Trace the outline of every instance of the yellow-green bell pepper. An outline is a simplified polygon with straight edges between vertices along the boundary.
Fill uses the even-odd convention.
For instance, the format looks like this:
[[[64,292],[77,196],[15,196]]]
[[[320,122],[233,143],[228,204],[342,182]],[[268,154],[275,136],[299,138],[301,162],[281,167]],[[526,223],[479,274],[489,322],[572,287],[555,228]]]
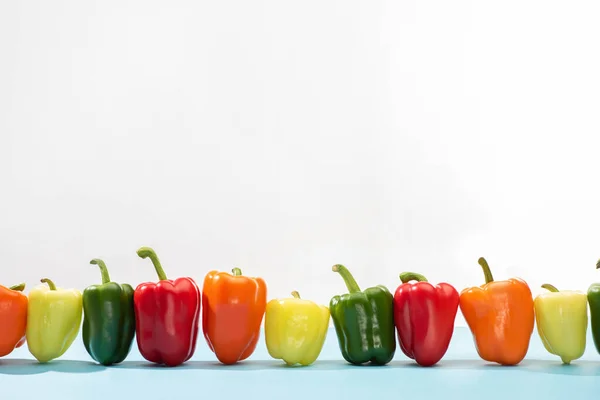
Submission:
[[[297,291],[292,292],[293,298],[275,299],[267,303],[265,314],[265,339],[268,351],[272,358],[282,360],[289,365],[299,364],[305,366],[312,364],[318,358],[323,346],[329,325],[330,312],[328,307],[319,305],[311,301],[301,299]]]
[[[587,307],[587,297],[585,293],[574,291],[560,291],[550,284],[541,285],[550,292],[538,295],[534,301],[537,330],[544,346],[549,353],[559,356],[564,364],[569,364],[573,361],[578,359],[585,353],[588,320]]]
[[[49,279],[42,279],[41,282],[48,285],[41,285],[31,290],[29,294],[26,339],[30,353],[41,363],[45,363],[61,356],[66,352],[78,335],[82,320],[82,293],[75,289],[60,289]]]

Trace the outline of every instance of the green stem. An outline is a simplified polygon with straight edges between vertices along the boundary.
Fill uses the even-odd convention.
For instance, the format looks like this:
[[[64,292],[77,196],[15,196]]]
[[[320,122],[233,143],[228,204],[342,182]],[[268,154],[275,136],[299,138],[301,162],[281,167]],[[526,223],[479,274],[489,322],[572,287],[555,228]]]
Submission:
[[[56,286],[55,285],[51,280],[47,278],[40,279],[42,283],[47,283],[51,291],[52,290],[57,290]]]
[[[480,258],[479,258],[478,262],[482,268],[484,273],[486,283],[489,283],[493,281],[493,276],[489,266],[486,260],[482,257]]]
[[[155,252],[152,248],[148,247],[142,247],[137,250],[137,255],[144,259],[149,257],[152,262],[160,280],[167,280],[167,277]]]
[[[404,272],[399,275],[399,277],[402,282],[402,283],[406,283],[412,280],[415,280],[419,282],[428,282],[424,275],[412,272]]]
[[[110,277],[106,266],[103,260],[99,259],[92,259],[89,264],[98,265],[99,267],[101,272],[102,280],[102,284],[105,284],[110,282]]]
[[[541,287],[550,291],[551,292],[559,292],[559,290],[554,286],[550,284],[543,284]]]
[[[236,267],[237,268],[233,268],[232,271],[233,276],[241,276],[242,274],[242,273],[241,269]]]
[[[360,292],[360,288],[352,275],[344,265],[337,264],[332,267],[332,272],[338,272],[342,277],[350,293]]]
[[[294,298],[299,299],[300,299],[300,296],[298,291],[295,291],[291,292],[291,294]]]
[[[10,290],[19,291],[23,291],[25,288],[25,283],[20,283],[20,284],[12,286],[9,288]]]
[[[599,259],[596,264],[596,269],[600,269],[600,259]]]

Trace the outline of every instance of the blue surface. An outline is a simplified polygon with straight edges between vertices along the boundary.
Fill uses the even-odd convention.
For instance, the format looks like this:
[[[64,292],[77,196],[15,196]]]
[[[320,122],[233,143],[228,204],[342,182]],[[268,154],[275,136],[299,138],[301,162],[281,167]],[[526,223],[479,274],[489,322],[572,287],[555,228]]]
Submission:
[[[600,359],[589,336],[586,353],[583,358],[568,366],[562,366],[560,360],[545,351],[535,330],[528,355],[521,365],[514,367],[503,367],[483,362],[477,356],[470,333],[467,328],[456,328],[452,343],[446,356],[437,367],[427,368],[417,367],[398,350],[394,361],[385,367],[347,365],[341,357],[334,331],[330,329],[321,357],[310,367],[285,367],[281,361],[269,359],[263,336],[255,353],[250,359],[234,366],[219,365],[207,346],[203,336],[199,335],[197,352],[191,361],[175,369],[147,364],[140,355],[135,344],[128,359],[121,366],[103,367],[92,363],[79,338],[62,358],[45,365],[37,364],[25,347],[0,360],[0,390],[2,399],[42,398],[46,400],[71,399],[177,399],[181,398],[214,399],[233,398],[292,399],[323,398],[366,399],[389,398],[408,399],[421,398],[503,399],[510,397],[540,399],[568,397],[572,399],[590,399],[600,396]]]

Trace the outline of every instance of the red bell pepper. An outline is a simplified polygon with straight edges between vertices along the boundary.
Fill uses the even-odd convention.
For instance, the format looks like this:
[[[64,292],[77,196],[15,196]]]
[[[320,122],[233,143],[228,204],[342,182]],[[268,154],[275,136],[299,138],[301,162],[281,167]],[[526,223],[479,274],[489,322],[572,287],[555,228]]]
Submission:
[[[141,283],[134,292],[134,303],[136,323],[136,333],[137,343],[141,354],[147,361],[168,366],[176,366],[182,364],[191,358],[195,351],[199,326],[201,303],[200,289],[192,278],[184,277],[173,280],[168,280],[155,251],[147,247],[142,247],[136,252],[140,258],[150,258],[159,277],[159,283]]]
[[[440,283],[435,286],[429,283],[423,275],[409,272],[399,274],[402,283],[397,289],[394,296],[394,318],[400,347],[404,354],[422,366],[431,366],[440,361],[447,351],[454,329],[454,324],[459,304],[459,295],[456,289],[448,283]],[[414,279],[417,283],[411,283]]]

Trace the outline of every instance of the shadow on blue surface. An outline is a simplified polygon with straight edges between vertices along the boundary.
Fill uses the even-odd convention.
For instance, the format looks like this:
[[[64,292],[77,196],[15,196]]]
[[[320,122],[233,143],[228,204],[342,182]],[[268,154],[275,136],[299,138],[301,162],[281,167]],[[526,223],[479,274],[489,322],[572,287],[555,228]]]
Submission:
[[[527,359],[518,365],[514,366],[504,366],[497,364],[489,363],[479,360],[472,360],[462,359],[460,360],[443,360],[435,366],[424,368],[413,363],[405,362],[397,362],[396,364],[404,368],[445,370],[465,370],[496,371],[520,373],[534,373],[581,376],[600,376],[600,363],[586,360],[578,360],[569,365],[564,365],[560,361],[540,360]]]
[[[427,367],[422,367],[410,361],[394,361],[384,366],[371,365],[367,364],[360,366],[351,365],[341,360],[321,360],[310,366],[289,366],[277,360],[249,360],[233,365],[224,365],[214,361],[190,361],[177,367],[169,367],[141,361],[126,361],[120,364],[107,367],[92,362],[75,360],[56,360],[42,365],[35,360],[19,359],[0,360],[0,375],[32,375],[52,372],[78,374],[86,374],[100,372],[106,369],[145,370],[210,370],[214,372],[256,371],[265,370],[293,370],[297,372],[335,371],[368,369],[369,370],[398,370],[402,369],[425,373],[429,370],[442,371],[460,370],[483,371],[520,374],[525,373],[582,376],[600,376],[600,363],[581,359],[572,365],[563,365],[559,361],[539,360],[525,360],[517,366],[503,366],[478,360],[444,360],[435,366]]]
[[[75,373],[90,373],[99,372],[107,367],[91,362],[74,360],[54,360],[48,363],[41,364],[34,360],[24,359],[7,359],[5,360],[0,360],[0,375],[31,375],[40,374],[48,372]]]
[[[142,361],[126,361],[110,368],[129,369],[190,369],[220,371],[260,370],[284,370],[305,371],[307,372],[319,370],[323,371],[327,370],[331,371],[349,368],[394,368],[394,365],[378,366],[367,365],[361,366],[356,366],[346,363],[342,360],[320,360],[309,366],[300,366],[302,365],[289,366],[279,360],[248,360],[232,365],[224,365],[216,361],[189,361],[184,364],[177,367],[169,367],[162,365],[153,364]]]

